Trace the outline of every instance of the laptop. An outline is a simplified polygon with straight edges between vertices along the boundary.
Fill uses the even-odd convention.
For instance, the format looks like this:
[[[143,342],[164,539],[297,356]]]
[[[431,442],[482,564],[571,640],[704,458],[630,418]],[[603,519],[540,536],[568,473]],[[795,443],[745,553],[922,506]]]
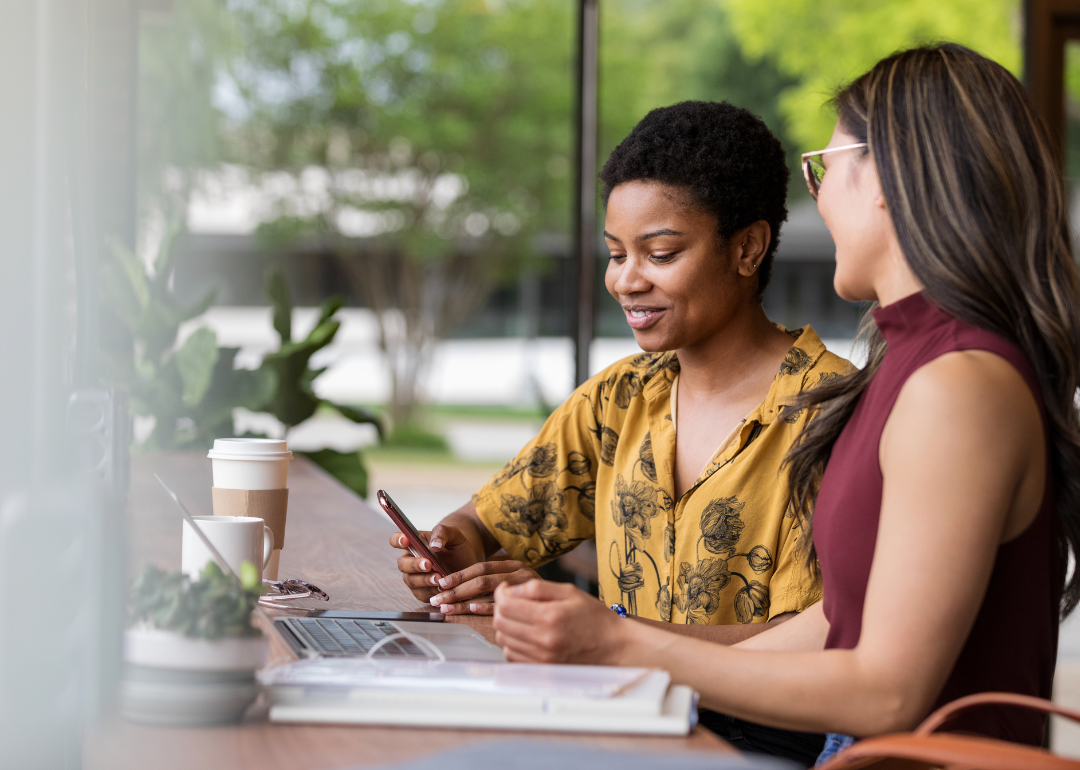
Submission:
[[[465,625],[450,623],[356,617],[349,616],[362,613],[326,612],[314,616],[302,617],[280,617],[275,619],[274,627],[295,653],[302,658],[335,657],[366,657],[374,649],[371,658],[399,660],[502,661],[504,657],[501,649],[485,640],[482,635]]]

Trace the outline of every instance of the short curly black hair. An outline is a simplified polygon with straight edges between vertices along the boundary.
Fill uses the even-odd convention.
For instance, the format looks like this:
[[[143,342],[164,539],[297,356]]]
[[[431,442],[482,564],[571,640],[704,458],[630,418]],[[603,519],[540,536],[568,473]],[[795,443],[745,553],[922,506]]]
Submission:
[[[790,176],[782,145],[761,119],[747,110],[725,102],[686,101],[650,111],[612,153],[599,174],[605,207],[613,189],[623,183],[640,180],[653,180],[686,190],[691,204],[716,216],[721,237],[725,242],[738,230],[760,220],[768,222],[771,232],[771,243],[758,268],[759,294],[763,293],[769,281],[774,253],[779,243],[781,225],[787,219],[786,196]]]

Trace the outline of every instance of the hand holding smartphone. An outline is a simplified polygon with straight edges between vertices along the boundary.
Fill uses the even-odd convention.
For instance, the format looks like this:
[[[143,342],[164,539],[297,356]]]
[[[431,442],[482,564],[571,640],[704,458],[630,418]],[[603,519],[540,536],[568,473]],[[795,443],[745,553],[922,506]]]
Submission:
[[[423,539],[416,528],[384,490],[377,490],[377,499],[379,504],[409,542],[409,550],[415,557],[429,559],[434,571],[442,577],[446,577],[451,572],[442,564]]]

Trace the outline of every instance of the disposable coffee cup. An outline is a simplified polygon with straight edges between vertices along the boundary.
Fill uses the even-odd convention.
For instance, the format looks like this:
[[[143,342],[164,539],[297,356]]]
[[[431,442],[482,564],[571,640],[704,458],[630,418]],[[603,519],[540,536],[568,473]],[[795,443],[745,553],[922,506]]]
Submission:
[[[277,580],[280,553],[285,543],[285,529],[288,495],[288,467],[293,455],[285,440],[231,438],[216,440],[208,456],[212,460],[213,476],[213,511],[215,516],[245,516],[262,518],[273,533],[275,542],[271,556],[264,569],[264,577]]]
[[[286,440],[233,438],[215,440],[213,449],[207,454],[212,461],[214,487],[229,489],[256,490],[287,489],[288,467],[293,455],[288,449]]]

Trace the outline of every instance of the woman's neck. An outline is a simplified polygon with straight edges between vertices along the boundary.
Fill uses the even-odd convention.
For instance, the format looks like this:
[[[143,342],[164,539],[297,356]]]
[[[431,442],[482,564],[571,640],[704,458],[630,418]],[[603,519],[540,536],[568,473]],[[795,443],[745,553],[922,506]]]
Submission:
[[[898,243],[893,242],[890,246],[882,262],[885,268],[874,282],[873,286],[877,300],[881,306],[887,306],[904,298],[923,290],[924,286],[914,274],[903,255]]]
[[[680,391],[703,395],[724,394],[741,388],[761,367],[778,368],[792,343],[791,337],[778,329],[769,320],[760,304],[756,304],[732,318],[730,322],[701,342],[677,351],[680,368]]]

